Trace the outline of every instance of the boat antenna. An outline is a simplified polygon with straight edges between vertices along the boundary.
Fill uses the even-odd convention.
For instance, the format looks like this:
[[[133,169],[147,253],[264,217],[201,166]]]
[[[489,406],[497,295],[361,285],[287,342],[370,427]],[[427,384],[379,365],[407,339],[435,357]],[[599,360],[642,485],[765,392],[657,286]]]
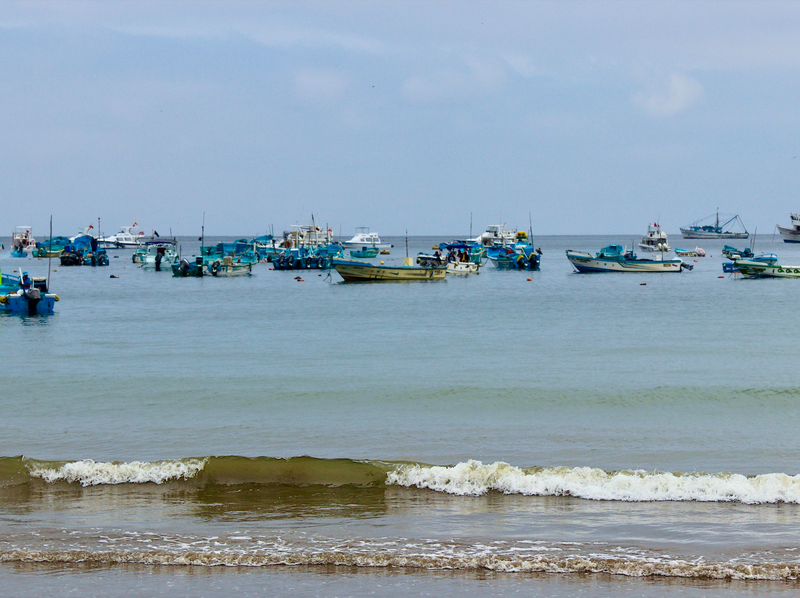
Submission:
[[[469,239],[472,239],[473,227],[473,215],[471,211],[470,216],[470,226]]]
[[[405,235],[405,242],[406,258],[408,258],[409,257],[408,252],[408,237],[407,230],[406,228]]]
[[[47,285],[46,292],[49,292],[50,286],[49,287],[51,267],[52,253],[52,215],[51,213],[50,222],[50,234],[48,254],[48,266]]]
[[[751,251],[755,250],[754,249],[755,242],[757,231],[757,227],[756,227],[751,240]]]
[[[201,243],[200,254],[202,257],[202,252],[204,244],[204,226],[205,216],[205,212],[204,210],[203,215],[201,229]]]
[[[532,249],[533,249],[534,243],[532,229],[532,219],[531,212],[529,212],[529,224],[530,244]]]

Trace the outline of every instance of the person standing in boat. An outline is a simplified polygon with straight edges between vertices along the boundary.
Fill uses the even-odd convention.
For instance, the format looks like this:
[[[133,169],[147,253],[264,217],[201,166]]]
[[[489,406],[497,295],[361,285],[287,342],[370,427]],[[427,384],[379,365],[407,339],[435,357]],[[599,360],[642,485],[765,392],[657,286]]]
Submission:
[[[25,271],[20,281],[20,287],[25,291],[29,290],[32,286],[32,281],[29,276],[29,272]]]

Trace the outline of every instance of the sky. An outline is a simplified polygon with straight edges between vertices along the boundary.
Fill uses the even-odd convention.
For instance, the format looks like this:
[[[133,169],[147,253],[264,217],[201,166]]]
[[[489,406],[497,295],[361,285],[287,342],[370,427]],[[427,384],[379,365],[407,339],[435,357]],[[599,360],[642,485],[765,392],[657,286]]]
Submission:
[[[0,4],[0,222],[4,236],[23,223],[44,237],[52,214],[55,234],[71,234],[100,218],[105,233],[137,221],[141,230],[193,236],[204,221],[208,235],[255,236],[312,220],[348,237],[361,225],[385,235],[465,235],[499,222],[539,234],[605,234],[642,232],[656,220],[669,232],[714,213],[740,214],[748,230],[771,235],[776,223],[788,225],[790,211],[800,212],[800,2],[635,2],[321,1],[94,1],[20,2],[6,0]]]

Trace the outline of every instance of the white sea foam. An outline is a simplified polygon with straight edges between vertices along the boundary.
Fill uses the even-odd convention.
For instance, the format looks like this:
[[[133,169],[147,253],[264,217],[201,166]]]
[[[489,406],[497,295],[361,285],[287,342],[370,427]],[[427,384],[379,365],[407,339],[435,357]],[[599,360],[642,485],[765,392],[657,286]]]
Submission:
[[[470,460],[450,467],[439,466],[401,465],[387,475],[387,484],[400,486],[424,488],[457,495],[483,495],[490,491],[537,496],[571,496],[595,500],[634,501],[685,501],[761,503],[800,503],[800,475],[791,476],[783,473],[772,473],[750,477],[738,474],[723,473],[715,474],[678,474],[638,470],[613,472],[588,467],[578,468],[558,467],[523,469],[499,462],[484,465],[481,461]]]
[[[171,552],[159,550],[109,551],[71,550],[66,551],[14,549],[0,551],[0,563],[91,563],[95,565],[138,564],[173,566],[240,567],[298,566],[344,566],[348,567],[469,571],[487,570],[508,573],[523,573],[540,572],[564,574],[577,573],[581,574],[602,573],[635,577],[654,576],[705,579],[761,580],[797,580],[800,575],[800,565],[793,563],[772,563],[744,564],[731,562],[709,563],[672,559],[612,558],[593,556],[532,556],[528,558],[504,555],[460,555],[397,554],[392,552],[324,551],[285,550],[258,552],[228,552],[198,550]]]
[[[135,461],[125,463],[103,462],[96,462],[92,460],[85,460],[67,463],[56,469],[32,462],[28,463],[31,476],[38,477],[48,482],[64,481],[71,482],[79,482],[83,487],[107,484],[140,483],[153,483],[160,484],[170,480],[193,478],[201,471],[207,462],[207,458],[148,462]]]

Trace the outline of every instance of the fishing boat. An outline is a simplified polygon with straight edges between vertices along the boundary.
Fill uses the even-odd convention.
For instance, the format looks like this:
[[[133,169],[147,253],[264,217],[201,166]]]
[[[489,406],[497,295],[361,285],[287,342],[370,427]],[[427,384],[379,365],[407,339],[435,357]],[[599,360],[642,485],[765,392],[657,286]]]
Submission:
[[[339,258],[332,258],[332,266],[346,282],[371,282],[444,280],[446,275],[446,266],[414,266],[411,258],[405,258],[402,266],[375,265],[369,262]]]
[[[59,257],[65,248],[70,242],[69,238],[62,236],[57,236],[50,239],[37,243],[37,248],[32,255],[39,258]]]
[[[749,238],[749,234],[739,216],[734,214],[732,217],[723,216],[728,219],[720,223],[720,214],[718,210],[715,214],[695,222],[688,226],[680,229],[683,238],[688,239],[745,239]],[[728,227],[732,226],[738,222],[742,229],[740,233]]]
[[[465,276],[471,274],[479,274],[481,265],[480,261],[475,262],[470,259],[470,245],[453,243],[445,244],[448,249],[448,255],[444,257],[438,249],[432,254],[419,253],[416,257],[416,264],[422,267],[433,267],[435,268],[444,266],[448,274]]]
[[[251,276],[253,264],[258,261],[244,257],[234,258],[233,256],[225,256],[212,261],[206,265],[207,273],[213,277],[224,277]]]
[[[741,259],[746,259],[753,258],[754,254],[751,248],[747,247],[741,250],[731,246],[724,245],[722,249],[722,254],[732,260]]]
[[[657,223],[653,223],[652,225],[648,225],[648,229],[646,234],[642,238],[638,245],[641,250],[652,252],[669,252],[671,249],[668,242],[668,237],[666,233],[662,231],[660,225]]]
[[[25,315],[48,314],[54,311],[55,302],[59,301],[59,296],[48,292],[47,278],[30,278],[27,273],[19,269],[19,276],[6,274],[0,274],[0,312],[11,312]]]
[[[722,267],[724,273],[739,273],[739,270],[736,264],[741,260],[764,263],[766,264],[773,265],[777,264],[778,257],[772,253],[769,254],[765,253],[755,256],[751,253],[750,257],[744,258],[735,254],[734,253],[733,262],[723,262]]]
[[[540,269],[540,254],[530,245],[513,249],[508,247],[500,248],[496,252],[488,251],[488,257],[495,267],[502,270],[521,270],[536,271]]]
[[[777,257],[772,254],[767,254],[771,259],[740,259],[734,260],[733,265],[744,278],[800,278],[800,266],[782,266],[777,263]]]
[[[11,257],[22,258],[31,256],[37,248],[36,242],[32,235],[30,226],[16,226],[12,232],[11,251]]]
[[[89,235],[78,236],[71,240],[70,244],[65,247],[60,256],[60,264],[63,266],[108,266],[109,262],[108,255],[105,249],[99,247],[97,239]]]
[[[143,245],[145,240],[145,235],[143,231],[134,232],[134,230],[138,225],[138,221],[131,226],[122,226],[116,234],[99,239],[99,246],[107,248],[128,248],[139,247]]]
[[[393,246],[392,245],[381,240],[377,232],[369,232],[369,227],[356,227],[356,234],[350,239],[342,243],[345,248],[357,248],[365,246],[381,249],[387,249]]]
[[[586,252],[574,251],[570,249],[566,250],[566,256],[577,272],[585,273],[590,272],[679,272],[684,269],[690,269],[694,267],[684,263],[680,258],[672,259],[650,259],[638,258],[633,251],[627,251],[621,245],[613,244],[604,247],[593,256]]]
[[[697,247],[694,249],[689,249],[675,248],[675,254],[680,257],[706,257],[706,252],[701,248]]]
[[[380,250],[376,247],[368,247],[364,246],[359,250],[350,250],[351,257],[364,259],[365,258],[373,258],[377,256]]]
[[[800,243],[800,214],[790,213],[791,223],[791,227],[785,227],[778,225],[776,225],[779,232],[784,242],[789,243]]]
[[[141,262],[144,269],[159,271],[170,271],[173,264],[179,262],[179,256],[176,242],[171,240],[154,240],[145,242],[144,252],[140,255]]]
[[[173,263],[171,267],[174,277],[202,277],[206,274],[206,270],[203,258],[202,256],[197,256],[193,262],[186,258],[182,258],[178,263]]]

